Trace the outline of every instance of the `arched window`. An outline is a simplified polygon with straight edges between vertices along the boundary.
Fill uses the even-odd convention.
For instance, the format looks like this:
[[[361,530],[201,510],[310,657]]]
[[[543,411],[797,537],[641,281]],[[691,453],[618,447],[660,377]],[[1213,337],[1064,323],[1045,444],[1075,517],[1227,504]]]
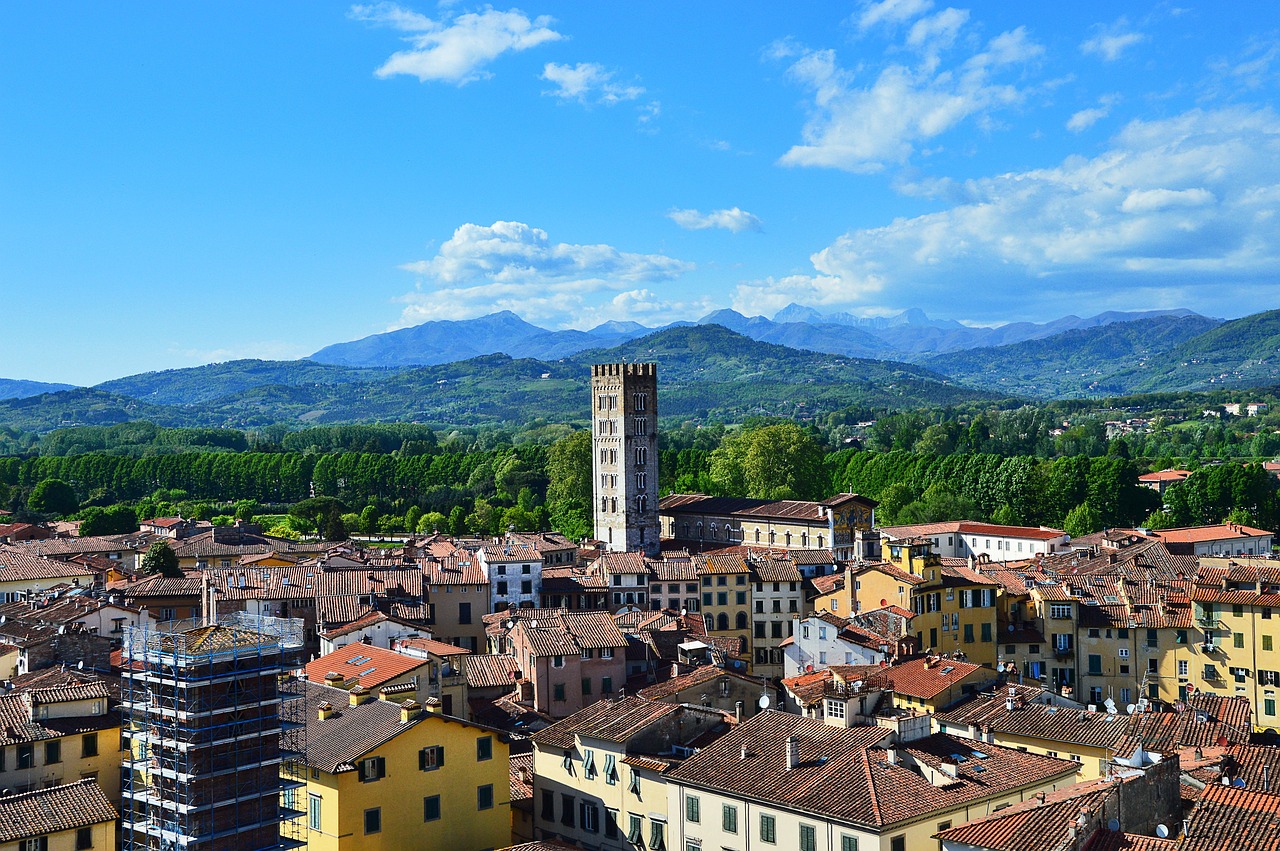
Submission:
[[[611,512],[616,514],[617,510],[617,501],[615,496],[610,499]]]
[[[790,531],[785,532],[785,543],[788,548],[791,544],[792,535]]]
[[[718,540],[718,528],[716,523],[712,522],[710,525],[710,536],[712,540]]]
[[[758,528],[756,528],[754,533],[755,543],[759,543],[761,539],[761,530]]]
[[[736,616],[736,629],[743,630],[747,629],[748,625],[748,617],[746,613],[742,611],[739,611]]]
[[[601,512],[608,512],[608,497],[603,497],[602,495],[601,500]]]
[[[709,632],[714,630],[714,620],[712,614],[704,614],[704,621],[706,629]]]
[[[817,537],[817,548],[821,549],[824,545],[824,538],[820,533]]]
[[[645,513],[647,506],[647,499],[645,495],[641,495],[637,497],[637,510],[641,513]]]
[[[771,530],[769,532],[769,542],[772,546],[776,541],[776,535],[775,531]]]
[[[717,629],[721,631],[726,631],[729,627],[729,621],[727,613],[722,612],[717,617]]]
[[[808,538],[809,537],[807,532],[801,532],[801,547],[807,548],[809,543]]]

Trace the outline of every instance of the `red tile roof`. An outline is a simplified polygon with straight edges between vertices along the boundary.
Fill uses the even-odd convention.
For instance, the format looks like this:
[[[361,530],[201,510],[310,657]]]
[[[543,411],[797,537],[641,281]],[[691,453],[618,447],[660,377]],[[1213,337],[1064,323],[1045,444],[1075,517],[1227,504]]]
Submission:
[[[426,660],[414,658],[385,649],[361,643],[354,643],[340,648],[316,659],[306,665],[307,678],[312,682],[323,683],[326,675],[331,672],[342,674],[345,688],[354,683],[367,688],[373,688],[430,663]]]

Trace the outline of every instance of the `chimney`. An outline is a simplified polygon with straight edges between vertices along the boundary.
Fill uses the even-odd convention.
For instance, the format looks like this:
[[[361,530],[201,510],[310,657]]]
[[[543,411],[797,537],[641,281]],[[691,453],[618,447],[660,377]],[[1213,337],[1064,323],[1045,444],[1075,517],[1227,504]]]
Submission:
[[[442,713],[442,704],[438,697],[428,697],[424,699],[423,704],[427,712],[438,715]]]
[[[886,756],[886,760],[890,765],[898,765],[898,756],[896,748],[886,748],[885,752]]]
[[[1044,792],[1040,792],[1035,795],[1037,802],[1037,806],[1044,806],[1046,799],[1046,795]]]
[[[368,688],[361,686],[357,686],[349,692],[349,703],[351,707],[356,707],[371,701],[373,698]]]
[[[735,718],[737,723],[741,723],[743,710],[743,701],[737,701],[735,705]]]
[[[748,757],[748,750],[746,745],[742,745],[740,752],[740,760],[745,761]]]
[[[411,699],[407,699],[401,704],[400,711],[400,723],[405,724],[414,720],[422,714],[422,705]]]
[[[785,762],[785,767],[787,771],[795,770],[799,763],[799,738],[793,735],[788,737],[786,741]]]
[[[324,679],[325,684],[329,686],[340,688],[345,679],[342,674],[335,672],[329,672],[325,674]]]
[[[955,760],[948,758],[943,758],[940,763],[940,769],[942,773],[953,780],[957,778],[958,766]]]
[[[318,719],[322,721],[327,720],[334,715],[335,711],[333,705],[327,701],[320,704],[318,708]]]

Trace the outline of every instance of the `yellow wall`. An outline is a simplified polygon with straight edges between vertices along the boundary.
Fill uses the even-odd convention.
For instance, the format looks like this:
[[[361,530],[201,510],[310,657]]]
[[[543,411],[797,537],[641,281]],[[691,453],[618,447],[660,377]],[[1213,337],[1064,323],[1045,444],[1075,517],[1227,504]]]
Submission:
[[[115,822],[103,822],[92,826],[92,834],[93,840],[92,851],[117,851]],[[77,831],[73,829],[48,835],[47,844],[48,851],[75,851],[76,846]],[[22,846],[19,841],[9,843],[0,843],[0,851],[20,851]]]
[[[34,763],[33,768],[18,770],[18,744],[3,747],[5,771],[0,777],[0,787],[11,789],[15,792],[75,782],[92,775],[113,805],[118,807],[121,799],[120,778],[120,765],[125,754],[120,749],[120,729],[118,724],[97,731],[97,756],[81,756],[85,735],[79,734],[68,735],[55,740],[44,740],[32,743]],[[46,744],[50,741],[59,741],[61,745],[60,762],[50,764],[46,763]]]
[[[308,830],[312,851],[438,851],[473,851],[510,845],[511,825],[508,746],[493,731],[430,715],[391,740],[368,752],[365,757],[384,757],[387,776],[372,782],[361,782],[359,772],[349,771],[334,774],[313,770],[304,794],[320,796],[320,831]],[[430,771],[419,770],[419,750],[434,745],[444,745],[445,759],[443,767]],[[440,819],[424,823],[424,797],[440,796]],[[366,809],[381,808],[381,832],[364,834]],[[493,807],[478,810],[478,786],[493,785]],[[492,759],[477,761],[477,739],[491,737]]]

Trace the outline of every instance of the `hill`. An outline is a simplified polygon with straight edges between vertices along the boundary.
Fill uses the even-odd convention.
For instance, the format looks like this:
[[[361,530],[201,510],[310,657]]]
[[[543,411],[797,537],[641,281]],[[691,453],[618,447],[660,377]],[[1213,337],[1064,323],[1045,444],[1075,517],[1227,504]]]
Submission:
[[[1102,397],[1130,393],[1137,389],[1129,376],[1152,360],[1219,326],[1219,322],[1193,314],[1186,316],[1169,315],[1097,325],[1089,328],[1069,330],[1048,337],[1001,346],[952,352],[927,358],[921,363],[958,381],[975,386],[997,388],[1010,394],[1044,398]]]
[[[662,390],[660,412],[664,417],[713,418],[735,421],[756,413],[807,417],[858,404],[904,409],[995,398],[991,394],[951,384],[945,377],[920,366],[803,351],[756,341],[715,325],[672,327],[614,347],[598,348],[558,361],[491,355],[412,369],[362,371],[305,361],[287,362],[240,361],[131,377],[96,388],[0,402],[0,425],[41,432],[71,424],[105,425],[144,419],[168,426],[260,427],[281,422],[292,426],[366,422],[422,422],[446,425],[500,424],[544,419],[576,423],[588,418],[589,365],[595,362],[657,360]],[[124,396],[125,388],[147,395],[145,401]]]
[[[1118,374],[1116,380],[1127,382],[1138,392],[1154,392],[1231,387],[1256,387],[1280,382],[1280,310],[1271,310],[1224,323],[1175,347],[1159,357]]]
[[[25,398],[51,392],[73,389],[75,385],[48,383],[15,379],[0,379],[0,400],[8,399]]]

